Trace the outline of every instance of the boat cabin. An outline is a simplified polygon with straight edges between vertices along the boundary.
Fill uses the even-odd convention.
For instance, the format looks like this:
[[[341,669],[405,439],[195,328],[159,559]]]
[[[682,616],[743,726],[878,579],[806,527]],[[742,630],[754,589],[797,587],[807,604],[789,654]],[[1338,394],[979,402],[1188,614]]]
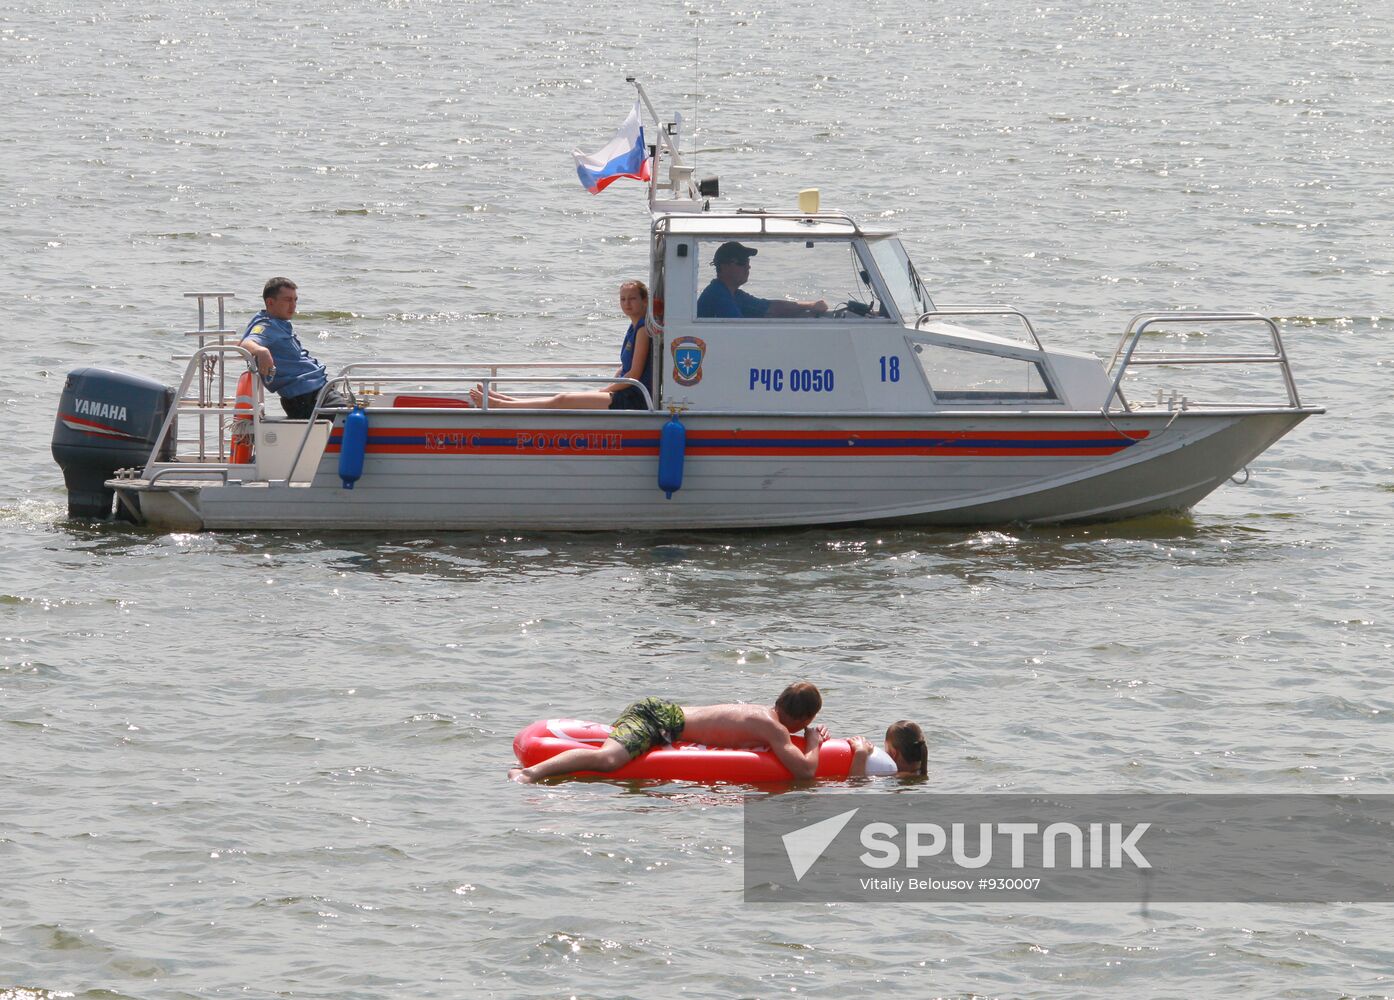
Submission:
[[[899,240],[891,233],[865,231],[846,214],[822,213],[662,213],[653,223],[652,316],[663,337],[660,407],[712,412],[917,412],[972,409],[1099,409],[1110,382],[1095,355],[1043,349],[1026,317],[1015,310],[991,307],[937,307]],[[702,306],[704,292],[718,282],[717,250],[734,244],[732,250],[748,259],[749,271],[736,277],[741,316],[717,315]],[[971,316],[1005,332],[991,334],[962,324]],[[715,289],[729,303],[728,291]]]

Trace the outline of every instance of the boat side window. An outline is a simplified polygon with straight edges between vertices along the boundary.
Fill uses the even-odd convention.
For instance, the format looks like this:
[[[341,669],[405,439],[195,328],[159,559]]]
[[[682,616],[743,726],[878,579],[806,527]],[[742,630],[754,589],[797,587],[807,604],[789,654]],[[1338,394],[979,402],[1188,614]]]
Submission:
[[[699,281],[694,313],[698,320],[749,319],[794,319],[806,322],[823,322],[828,318],[881,319],[888,316],[877,297],[869,268],[863,262],[854,243],[846,239],[756,239],[730,240],[709,237],[698,244]]]
[[[937,401],[951,403],[1001,401],[1038,401],[1055,399],[1056,395],[1038,363],[1023,359],[921,342],[913,345],[916,358],[926,377]]]

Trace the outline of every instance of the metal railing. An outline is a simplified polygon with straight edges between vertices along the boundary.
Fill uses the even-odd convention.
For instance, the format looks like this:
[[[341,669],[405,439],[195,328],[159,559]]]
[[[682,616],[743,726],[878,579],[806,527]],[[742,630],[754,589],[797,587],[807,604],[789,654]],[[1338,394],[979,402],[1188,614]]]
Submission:
[[[462,382],[471,379],[477,381],[485,377],[499,378],[502,370],[544,371],[550,369],[561,371],[587,370],[612,371],[615,366],[612,362],[383,362],[354,362],[341,368],[335,378],[355,380],[367,388],[370,384],[374,391],[380,391],[379,386],[389,381],[404,381],[397,373],[427,374],[437,372],[454,372],[467,373],[457,377],[443,376],[432,378],[433,382]],[[374,375],[375,372],[386,372],[385,376]]]
[[[614,364],[607,362],[359,362],[344,366],[332,380],[334,384],[343,384],[352,395],[352,384],[357,383],[363,392],[381,393],[384,386],[429,382],[434,385],[480,384],[485,387],[484,405],[478,409],[489,410],[487,389],[497,382],[551,385],[588,385],[624,383],[640,388],[649,410],[653,410],[653,399],[647,387],[637,380],[607,374],[571,375],[559,373],[588,369],[606,373],[614,371]],[[511,371],[544,372],[555,369],[558,374],[516,375]],[[461,374],[434,374],[443,372]]]
[[[196,414],[199,419],[199,460],[206,461],[206,419],[215,414],[218,418],[218,435],[217,456],[220,461],[227,459],[225,418],[235,412],[235,402],[230,405],[224,394],[215,400],[205,391],[209,383],[208,372],[226,372],[225,358],[239,355],[249,367],[253,362],[251,353],[238,345],[220,344],[201,347],[191,357],[175,395],[175,401],[161,427],[143,471],[143,478],[148,479],[180,414]],[[255,379],[255,397],[252,411],[253,435],[260,421],[262,393],[261,379]],[[196,376],[201,378],[198,396],[190,395],[190,385]],[[176,439],[172,457],[178,462],[180,441]]]
[[[1212,365],[1235,364],[1274,364],[1279,366],[1288,397],[1289,407],[1298,408],[1302,406],[1284,347],[1276,323],[1270,318],[1254,313],[1155,312],[1140,314],[1132,319],[1120,338],[1107,367],[1113,373],[1110,389],[1103,402],[1103,411],[1107,415],[1116,399],[1124,412],[1133,412],[1134,408],[1127,400],[1122,390],[1122,380],[1132,366]],[[1272,353],[1193,352],[1137,351],[1141,338],[1148,330],[1162,325],[1184,323],[1260,323],[1268,330],[1272,346]]]
[[[320,390],[287,474],[293,477],[313,432],[316,420],[323,414],[330,416],[347,411],[346,407],[324,407],[323,402],[327,393],[333,388],[342,386],[354,399],[353,381],[372,382],[379,393],[382,386],[394,383],[421,383],[420,372],[424,370],[491,370],[489,375],[436,376],[428,381],[435,384],[446,385],[474,382],[483,386],[483,406],[473,409],[480,413],[489,412],[488,395],[494,382],[517,383],[534,383],[551,385],[580,384],[590,385],[624,383],[639,389],[650,412],[655,409],[648,388],[639,380],[606,375],[580,376],[547,375],[537,376],[499,375],[498,368],[540,369],[564,367],[561,363],[543,362],[503,363],[415,363],[367,362],[347,365]],[[364,375],[358,372],[363,369],[380,371],[385,369],[412,371],[411,375]],[[610,369],[611,365],[603,363],[564,364],[568,370],[587,367]],[[416,408],[405,407],[399,409],[408,412]]]
[[[227,482],[229,468],[225,465],[215,466],[191,466],[173,466],[158,470],[152,475],[148,477],[148,483],[152,485],[159,480],[168,476],[187,476],[199,479],[210,479],[215,477],[222,482]]]
[[[1031,321],[1023,312],[1010,305],[972,304],[938,306],[932,311],[921,314],[915,321],[914,327],[917,331],[925,321],[951,317],[998,316],[1014,317],[1020,320],[1036,349],[1045,351]]]
[[[449,386],[481,384],[486,392],[479,412],[489,412],[488,393],[495,383],[593,386],[621,383],[638,388],[650,413],[655,409],[650,389],[638,380],[613,376],[611,362],[360,362],[347,365],[320,390],[286,475],[293,478],[319,419],[347,412],[349,407],[324,405],[325,398],[331,388],[341,388],[355,403],[360,395],[381,394],[386,386]],[[179,415],[197,415],[201,424],[197,462],[207,463],[204,423],[210,415],[219,417],[219,432],[216,450],[218,461],[228,461],[227,418],[240,413],[224,389],[215,395],[208,391],[219,374],[225,380],[228,357],[239,356],[251,371],[255,363],[249,351],[236,344],[219,343],[199,347],[189,358],[172,407],[160,429],[140,478],[153,482],[173,474],[204,475],[221,472],[225,481],[227,465],[182,463],[176,438],[172,465],[156,470],[154,466],[167,464],[158,459],[171,433],[177,433]],[[251,436],[259,441],[266,395],[263,380],[255,376],[251,414]],[[595,369],[595,375],[559,374],[579,369]],[[260,461],[254,451],[251,475],[258,477]],[[191,391],[195,377],[200,380],[197,395]],[[223,330],[206,330],[206,336],[227,333]],[[510,374],[515,371],[546,373],[550,374]]]
[[[771,233],[768,222],[783,222],[827,224],[846,228],[840,231],[817,234],[813,238],[820,236],[833,239],[859,238],[866,235],[856,220],[846,213],[835,211],[808,213],[744,208],[735,210],[729,215],[697,215],[663,216],[652,221],[651,230],[653,234],[705,237],[713,240],[727,238],[752,238],[764,235],[797,236],[796,232]],[[758,225],[741,225],[747,221]]]

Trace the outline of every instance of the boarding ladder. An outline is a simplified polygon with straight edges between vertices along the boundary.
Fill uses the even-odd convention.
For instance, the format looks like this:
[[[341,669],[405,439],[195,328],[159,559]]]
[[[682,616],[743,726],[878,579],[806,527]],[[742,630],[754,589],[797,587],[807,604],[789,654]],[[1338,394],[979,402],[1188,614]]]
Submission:
[[[196,345],[191,353],[174,355],[173,360],[187,364],[195,358],[199,359],[198,376],[182,386],[175,404],[177,411],[184,411],[185,419],[177,422],[174,454],[182,460],[221,463],[229,460],[229,439],[235,403],[235,386],[245,366],[245,355],[235,350],[204,350],[208,348],[235,348],[241,339],[241,331],[226,326],[226,301],[237,297],[231,292],[188,292],[183,297],[196,300],[198,320],[196,329],[184,331],[184,336],[193,339]],[[211,321],[216,310],[216,325]]]

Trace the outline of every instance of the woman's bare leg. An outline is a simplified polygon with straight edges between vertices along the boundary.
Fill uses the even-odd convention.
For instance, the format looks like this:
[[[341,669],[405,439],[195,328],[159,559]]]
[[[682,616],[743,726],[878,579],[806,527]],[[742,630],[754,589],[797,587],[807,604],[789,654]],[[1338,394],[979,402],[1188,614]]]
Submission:
[[[511,397],[491,391],[488,395],[488,407],[503,409],[608,409],[612,398],[610,393],[602,391],[588,391],[564,393],[542,397]],[[484,394],[481,386],[477,386],[469,392],[472,403],[477,407],[483,406]]]
[[[490,388],[488,392],[489,406],[503,406],[509,402],[515,401],[516,398]],[[468,392],[472,403],[476,408],[482,405],[485,394],[482,384],[478,384]]]
[[[507,773],[510,780],[522,783],[532,783],[545,778],[582,771],[611,772],[625,765],[630,759],[630,755],[623,745],[613,739],[607,738],[600,748],[579,748],[565,751],[549,759],[527,768],[513,768]]]

